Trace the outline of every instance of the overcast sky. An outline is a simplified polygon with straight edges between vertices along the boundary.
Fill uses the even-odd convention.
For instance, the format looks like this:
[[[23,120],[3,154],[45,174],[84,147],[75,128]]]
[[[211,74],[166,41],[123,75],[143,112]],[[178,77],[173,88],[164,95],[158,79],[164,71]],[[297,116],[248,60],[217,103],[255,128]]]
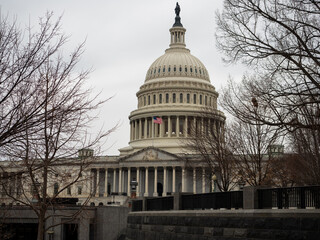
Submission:
[[[104,105],[99,114],[98,126],[104,124],[104,128],[110,128],[119,122],[120,126],[109,138],[104,147],[104,154],[111,155],[118,155],[118,149],[128,145],[130,134],[128,117],[131,111],[135,110],[137,106],[136,93],[144,82],[146,73],[152,62],[162,55],[169,44],[170,39],[169,30],[173,25],[175,15],[174,11],[176,0],[58,0],[0,0],[1,14],[8,14],[11,18],[16,18],[20,26],[24,27],[30,24],[36,26],[39,17],[44,16],[47,11],[53,11],[56,17],[63,15],[62,22],[62,27],[65,33],[70,36],[70,40],[65,51],[71,51],[72,47],[86,39],[85,51],[80,66],[86,68],[94,68],[88,81],[90,86],[97,91],[101,91],[101,98],[107,98],[113,96],[113,98]],[[179,0],[181,21],[186,30],[186,44],[192,54],[201,60],[208,70],[212,84],[216,87],[217,91],[226,85],[229,74],[236,79],[241,79],[242,71],[239,66],[228,66],[222,62],[222,55],[216,50],[214,37],[215,27],[215,12],[223,7],[223,0]]]

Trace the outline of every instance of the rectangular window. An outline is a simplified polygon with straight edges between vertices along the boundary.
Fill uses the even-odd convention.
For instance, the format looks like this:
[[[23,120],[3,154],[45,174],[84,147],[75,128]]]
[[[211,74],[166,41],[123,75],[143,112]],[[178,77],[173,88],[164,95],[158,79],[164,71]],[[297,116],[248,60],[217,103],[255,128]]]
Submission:
[[[180,103],[183,103],[183,95],[184,94],[180,93]]]
[[[144,96],[144,107],[146,104],[146,96]]]
[[[153,95],[153,104],[156,104],[156,95]]]
[[[169,103],[169,95],[170,94],[166,93],[166,103]]]
[[[207,96],[205,96],[205,105],[207,105]]]
[[[194,94],[193,99],[193,103],[196,104],[197,102],[196,96],[197,98],[196,94]]]
[[[151,102],[150,99],[150,94],[148,97],[148,104],[149,106]]]
[[[187,103],[190,103],[190,94],[187,94]]]
[[[202,104],[202,95],[200,95],[199,103]]]
[[[176,95],[177,94],[173,93],[173,103],[176,103]]]
[[[159,94],[159,104],[163,103],[162,102],[162,94]]]

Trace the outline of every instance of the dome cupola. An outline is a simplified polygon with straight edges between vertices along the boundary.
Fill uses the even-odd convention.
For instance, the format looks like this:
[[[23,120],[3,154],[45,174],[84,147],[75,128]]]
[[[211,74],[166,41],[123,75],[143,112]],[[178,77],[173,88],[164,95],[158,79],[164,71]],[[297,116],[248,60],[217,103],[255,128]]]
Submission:
[[[221,125],[224,121],[225,117],[223,113],[217,109],[217,100],[218,94],[210,81],[208,72],[203,63],[197,58],[190,54],[190,50],[186,48],[185,39],[186,30],[181,23],[180,12],[180,7],[178,2],[175,9],[175,21],[172,28],[170,28],[170,43],[164,54],[154,61],[149,68],[144,82],[137,94],[138,102],[138,106],[136,110],[132,111],[129,117],[131,130],[129,146],[124,148],[120,149],[120,155],[127,155],[147,147],[153,146],[175,154],[183,153],[185,149],[186,141],[191,132],[191,127],[198,127],[205,121],[210,121],[211,124]],[[203,113],[204,109],[210,109],[212,119],[208,120],[203,118]]]

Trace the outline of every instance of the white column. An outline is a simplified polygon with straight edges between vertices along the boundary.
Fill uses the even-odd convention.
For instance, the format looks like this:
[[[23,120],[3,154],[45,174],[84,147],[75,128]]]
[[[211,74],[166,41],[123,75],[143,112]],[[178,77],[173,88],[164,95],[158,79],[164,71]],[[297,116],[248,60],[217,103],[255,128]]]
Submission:
[[[159,129],[160,127],[159,133],[159,137],[163,137],[164,127],[164,122],[161,124],[159,124]],[[162,115],[161,117],[160,115],[161,119],[163,119]]]
[[[188,125],[188,118],[189,117],[185,116],[184,129],[184,137],[187,137]]]
[[[106,168],[105,171],[105,189],[104,196],[108,196],[108,168]]]
[[[147,118],[145,118],[144,129],[144,137],[146,140],[147,136]]]
[[[205,168],[202,168],[202,193],[205,193],[205,185],[206,187],[205,182]]]
[[[113,177],[113,192],[116,192],[116,168],[114,168]]]
[[[193,171],[193,193],[196,194],[196,169],[194,166]]]
[[[182,192],[185,192],[185,167],[182,167]]]
[[[142,119],[139,119],[139,139],[143,138],[142,137]]]
[[[148,167],[146,167],[145,170],[145,191],[144,196],[147,196],[145,197],[149,196],[148,189]]]
[[[157,183],[157,167],[155,167],[154,170],[154,191],[153,196],[158,196]]]
[[[136,140],[139,139],[139,133],[138,120],[135,120],[135,138]]]
[[[151,121],[151,127],[152,135],[151,135],[153,139],[155,136],[155,125],[152,119]]]
[[[131,180],[131,169],[129,166],[128,170],[128,174],[127,187],[128,185],[127,190],[127,196],[130,197],[131,193],[131,188],[130,184]]]
[[[139,167],[137,167],[136,178],[137,183],[136,190],[136,196],[139,197],[140,195],[140,172]]]
[[[176,171],[175,167],[173,167],[172,172],[172,192],[175,193],[176,191],[176,187],[175,189],[176,185]]]
[[[119,187],[118,185],[119,193],[123,192],[122,191],[122,168],[119,168]]]
[[[166,196],[167,194],[167,171],[166,167],[163,167],[163,196]]]

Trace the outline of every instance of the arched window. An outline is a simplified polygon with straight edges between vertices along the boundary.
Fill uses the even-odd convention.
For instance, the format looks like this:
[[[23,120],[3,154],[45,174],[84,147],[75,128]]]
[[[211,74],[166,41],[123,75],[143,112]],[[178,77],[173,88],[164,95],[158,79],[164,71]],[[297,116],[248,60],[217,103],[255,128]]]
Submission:
[[[176,94],[174,92],[172,96],[173,103],[176,103]]]
[[[150,95],[148,95],[148,104],[149,106],[151,102],[150,98]]]
[[[196,94],[194,94],[193,99],[193,103],[196,104],[197,102],[196,96],[197,98]]]
[[[174,72],[176,72],[176,66],[174,66]]]
[[[180,93],[180,103],[183,103],[183,93]]]
[[[182,71],[182,67],[180,65],[179,70],[181,73]]]
[[[195,73],[197,73],[197,68],[195,68]]]
[[[146,104],[146,96],[144,96],[144,107]]]
[[[202,103],[202,95],[200,95],[199,102],[201,105]]]
[[[188,92],[187,97],[187,103],[190,103],[190,94]]]
[[[163,72],[165,72],[165,67],[163,67]]]
[[[166,103],[169,103],[169,95],[170,94],[166,93]]]
[[[162,102],[162,94],[159,94],[159,104],[163,103]]]
[[[169,66],[168,68],[168,72],[170,72],[171,71],[171,67]]]
[[[158,73],[160,73],[160,68],[159,66]]]
[[[193,71],[191,67],[190,66],[190,71],[192,74],[192,70]]]
[[[185,67],[185,72],[187,72],[187,67]]]
[[[205,104],[207,107],[207,96],[205,96]]]
[[[153,104],[156,104],[156,95],[154,93],[153,98]]]

